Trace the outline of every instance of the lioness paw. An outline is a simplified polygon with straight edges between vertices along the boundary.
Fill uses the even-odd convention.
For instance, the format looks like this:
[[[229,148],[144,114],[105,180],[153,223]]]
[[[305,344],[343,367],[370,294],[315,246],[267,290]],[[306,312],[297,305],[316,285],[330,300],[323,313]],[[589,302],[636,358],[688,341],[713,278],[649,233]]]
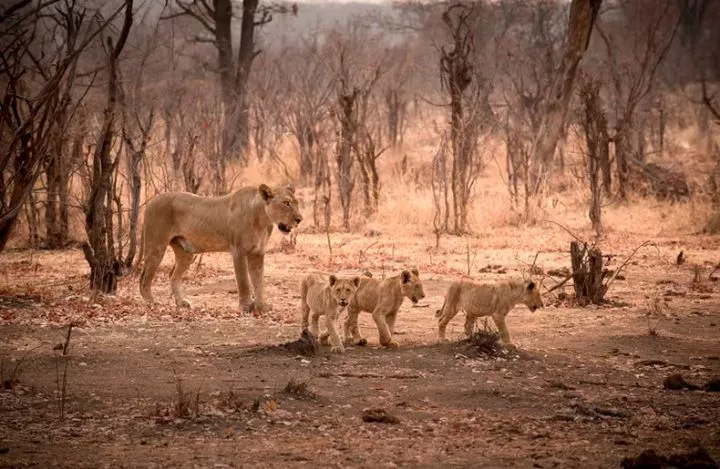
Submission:
[[[388,348],[398,348],[399,346],[399,345],[396,341],[392,340],[390,340],[390,341],[383,344],[382,345]]]
[[[345,350],[344,346],[340,345],[336,346],[332,346],[330,350],[331,352],[336,353],[344,353],[345,351]]]

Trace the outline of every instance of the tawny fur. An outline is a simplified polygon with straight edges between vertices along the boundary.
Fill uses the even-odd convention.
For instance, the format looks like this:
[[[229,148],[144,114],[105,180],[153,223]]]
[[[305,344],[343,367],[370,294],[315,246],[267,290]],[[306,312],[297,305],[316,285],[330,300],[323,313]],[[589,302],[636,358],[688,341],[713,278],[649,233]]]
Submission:
[[[506,316],[513,307],[518,304],[525,304],[532,312],[543,306],[539,288],[534,282],[530,281],[523,282],[510,280],[491,284],[460,280],[452,283],[449,288],[442,308],[434,313],[438,319],[438,337],[440,341],[446,341],[446,328],[448,324],[460,310],[464,310],[466,314],[465,331],[468,337],[472,335],[477,318],[484,316],[491,316],[499,331],[504,344],[511,345],[511,337],[506,324]]]
[[[241,188],[229,195],[218,197],[203,197],[184,192],[175,192],[160,194],[148,202],[145,212],[142,239],[143,266],[140,278],[140,289],[142,297],[149,303],[153,302],[151,286],[158,267],[164,257],[167,246],[171,246],[175,255],[175,263],[171,276],[171,288],[177,306],[191,306],[182,289],[181,278],[192,262],[195,254],[209,252],[231,252],[237,284],[240,309],[255,309],[261,311],[269,309],[263,298],[263,273],[265,248],[275,223],[282,232],[289,232],[302,220],[292,186],[270,187],[263,185]],[[254,302],[251,296],[254,292]]]
[[[319,336],[320,342],[326,345],[329,337],[332,352],[344,352],[344,347],[336,328],[336,322],[338,317],[351,301],[355,294],[360,283],[360,278],[345,279],[339,278],[334,275],[330,275],[327,281],[322,276],[312,274],[305,277],[301,284],[301,297],[302,329],[308,329],[318,338],[319,322],[319,316],[325,316],[327,331]]]
[[[394,329],[398,311],[403,302],[404,298],[408,298],[414,303],[425,297],[422,283],[419,278],[419,273],[417,269],[403,271],[400,275],[381,280],[370,278],[366,276],[361,278],[359,287],[353,299],[348,307],[348,316],[344,325],[345,343],[358,343],[363,340],[358,330],[358,316],[361,311],[371,312],[378,330],[380,345],[391,347],[397,347],[397,342],[393,340]]]

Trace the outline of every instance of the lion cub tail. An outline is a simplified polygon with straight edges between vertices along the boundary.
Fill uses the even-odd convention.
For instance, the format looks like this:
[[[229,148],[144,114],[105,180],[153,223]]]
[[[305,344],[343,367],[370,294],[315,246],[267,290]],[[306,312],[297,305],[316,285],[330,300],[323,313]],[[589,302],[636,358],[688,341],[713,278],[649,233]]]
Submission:
[[[443,304],[441,308],[435,311],[434,315],[436,318],[440,318],[442,314],[444,309],[447,302],[447,299],[445,299]]]
[[[303,330],[309,328],[309,318],[310,308],[307,299],[308,292],[311,282],[310,277],[306,277],[302,280],[301,287],[301,326]]]

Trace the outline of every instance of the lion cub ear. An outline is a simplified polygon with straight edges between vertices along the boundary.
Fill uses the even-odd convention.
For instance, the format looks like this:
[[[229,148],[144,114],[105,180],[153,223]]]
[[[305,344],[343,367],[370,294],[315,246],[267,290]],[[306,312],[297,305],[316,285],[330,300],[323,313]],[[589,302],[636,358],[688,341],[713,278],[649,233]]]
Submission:
[[[332,286],[337,282],[337,278],[335,275],[331,274],[329,277],[329,285]]]
[[[534,282],[533,281],[529,281],[527,284],[527,291],[532,291],[534,290],[536,286]]]
[[[410,271],[417,277],[419,277],[419,270],[416,268],[414,268]]]
[[[359,287],[360,283],[360,277],[355,277],[352,279],[352,283],[353,283],[355,287]]]
[[[273,198],[274,194],[271,188],[265,184],[261,184],[258,188],[258,191],[261,195],[264,200],[267,201]]]
[[[409,271],[405,270],[401,273],[402,284],[403,283],[409,283],[411,279],[411,274]]]

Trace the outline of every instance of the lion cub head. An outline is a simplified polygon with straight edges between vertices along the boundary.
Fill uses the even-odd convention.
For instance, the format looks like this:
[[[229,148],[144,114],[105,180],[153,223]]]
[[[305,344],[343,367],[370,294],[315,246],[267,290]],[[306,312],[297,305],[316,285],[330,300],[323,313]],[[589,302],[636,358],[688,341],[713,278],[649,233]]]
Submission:
[[[293,186],[289,185],[272,188],[262,183],[257,189],[265,202],[266,212],[272,223],[277,225],[279,230],[284,233],[290,233],[303,219],[299,211],[299,205],[297,200],[294,195],[295,191]]]
[[[539,286],[533,281],[529,280],[524,282],[524,288],[523,295],[521,302],[529,308],[531,312],[535,312],[538,308],[542,308],[544,306],[542,300]]]
[[[360,283],[360,277],[355,277],[351,279],[340,279],[334,275],[329,275],[329,281],[331,296],[333,299],[342,309],[346,307],[355,294]]]
[[[423,286],[419,278],[419,272],[416,268],[411,270],[404,270],[401,274],[401,286],[403,295],[411,300],[414,304],[425,297]]]

